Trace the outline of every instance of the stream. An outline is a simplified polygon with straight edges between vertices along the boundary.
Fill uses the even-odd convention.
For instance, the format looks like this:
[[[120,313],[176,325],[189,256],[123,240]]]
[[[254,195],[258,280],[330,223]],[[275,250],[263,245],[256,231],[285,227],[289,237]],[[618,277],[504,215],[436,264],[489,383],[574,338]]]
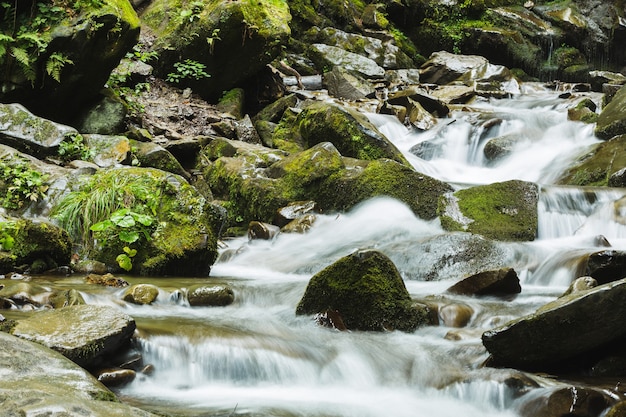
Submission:
[[[88,303],[114,305],[135,318],[138,326],[138,347],[146,362],[155,366],[153,375],[139,375],[134,382],[115,391],[123,401],[150,411],[188,417],[211,416],[401,417],[517,416],[525,399],[510,381],[529,379],[545,388],[558,383],[551,378],[480,366],[489,357],[480,340],[482,332],[533,311],[559,296],[577,276],[577,258],[604,247],[602,236],[615,248],[626,248],[626,205],[616,205],[626,190],[554,186],[565,166],[599,140],[593,136],[593,126],[567,120],[567,102],[556,93],[529,84],[518,98],[478,101],[463,111],[455,111],[429,132],[414,132],[390,117],[370,114],[371,120],[389,137],[419,171],[460,187],[516,179],[536,182],[541,186],[539,209],[539,239],[526,243],[500,243],[503,261],[515,268],[520,278],[523,292],[510,300],[442,294],[460,278],[454,264],[445,266],[433,281],[420,280],[421,272],[432,267],[431,258],[415,250],[423,243],[447,234],[437,222],[418,219],[405,205],[388,198],[376,198],[340,215],[321,215],[308,234],[281,234],[273,241],[248,241],[244,238],[226,241],[224,251],[239,251],[214,265],[208,282],[228,283],[235,293],[235,302],[227,307],[189,307],[179,293],[202,279],[123,277],[131,283],[152,282],[162,289],[157,303],[149,306],[135,306],[120,301],[120,289],[80,285],[80,277],[57,278],[52,285],[79,288]],[[389,256],[400,270],[410,294],[415,300],[434,299],[444,303],[462,303],[474,310],[469,324],[461,329],[442,325],[420,328],[413,333],[391,332],[384,333],[344,332],[318,326],[311,317],[295,315],[295,309],[311,276],[341,257],[361,248],[376,248]],[[484,160],[483,151],[487,139],[514,133],[521,136],[510,156],[495,163]],[[430,160],[419,159],[409,149],[425,141],[435,150]],[[487,117],[503,121],[488,132],[475,120]]]

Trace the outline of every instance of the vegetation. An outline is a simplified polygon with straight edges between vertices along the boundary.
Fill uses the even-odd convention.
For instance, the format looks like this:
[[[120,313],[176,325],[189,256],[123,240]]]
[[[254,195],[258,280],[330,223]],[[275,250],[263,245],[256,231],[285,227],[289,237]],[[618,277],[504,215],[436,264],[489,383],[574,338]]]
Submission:
[[[188,59],[182,62],[177,62],[173,64],[174,66],[175,72],[169,73],[166,78],[166,81],[177,84],[183,80],[193,79],[194,80],[200,80],[204,78],[208,78],[212,76],[205,71],[206,65],[194,60]]]
[[[48,187],[47,180],[49,176],[31,168],[25,159],[17,158],[0,160],[0,205],[8,209],[15,210],[21,209],[29,202],[35,202],[44,197]]]
[[[62,160],[66,162],[79,159],[87,161],[91,160],[93,156],[93,151],[85,143],[83,136],[77,133],[66,134],[59,146],[58,153]]]

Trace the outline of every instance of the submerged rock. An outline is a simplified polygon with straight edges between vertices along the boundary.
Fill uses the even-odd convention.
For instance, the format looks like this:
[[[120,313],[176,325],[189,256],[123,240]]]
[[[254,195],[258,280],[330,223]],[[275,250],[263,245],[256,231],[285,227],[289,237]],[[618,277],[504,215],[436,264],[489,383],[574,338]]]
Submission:
[[[50,310],[33,313],[30,317],[20,320],[11,333],[21,338],[40,343],[59,352],[79,365],[87,368],[95,366],[105,355],[113,353],[128,343],[136,327],[135,322],[132,318],[112,307],[89,305],[80,305],[62,308],[57,310]]]
[[[491,364],[495,366],[510,367],[528,370],[571,370],[581,366],[581,361],[575,359],[581,355],[585,355],[585,361],[590,361],[594,350],[618,339],[626,334],[623,322],[626,318],[626,305],[622,301],[626,295],[626,278],[585,291],[562,297],[544,306],[535,313],[512,321],[501,327],[485,332],[482,337],[483,343],[491,355]]]
[[[521,404],[519,410],[521,417],[555,417],[564,416],[599,417],[608,407],[617,401],[604,390],[589,387],[579,386],[569,386],[567,387],[560,387],[534,390],[521,399]]]
[[[411,332],[428,321],[428,308],[414,305],[401,277],[393,262],[380,252],[372,250],[367,251],[358,251],[339,260],[312,277],[296,310],[296,315],[315,314],[323,314],[330,310],[338,314],[347,329],[380,331],[385,330],[399,330]]]

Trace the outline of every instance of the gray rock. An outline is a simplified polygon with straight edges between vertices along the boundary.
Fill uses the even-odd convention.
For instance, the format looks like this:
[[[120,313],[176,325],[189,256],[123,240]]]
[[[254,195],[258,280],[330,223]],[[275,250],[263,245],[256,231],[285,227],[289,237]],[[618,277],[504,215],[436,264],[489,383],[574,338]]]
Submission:
[[[320,68],[331,68],[335,66],[339,66],[345,68],[346,70],[353,71],[366,78],[384,78],[385,70],[374,61],[361,55],[346,51],[337,47],[319,43],[311,45],[313,57],[312,58]]]
[[[41,345],[0,332],[0,369],[4,370],[0,383],[0,402],[2,406],[2,414],[8,416],[41,415],[74,415],[76,409],[92,417],[155,417],[151,413],[120,403],[112,392],[107,389],[86,371],[60,354]]]
[[[560,298],[544,306],[535,313],[512,321],[501,327],[485,332],[482,337],[483,343],[491,355],[491,365],[530,370],[567,369],[578,366],[577,361],[570,360],[580,355],[587,354],[594,349],[607,344],[626,334],[623,323],[626,318],[626,304],[621,301],[626,295],[626,279],[596,287],[584,292],[571,294]]]
[[[454,54],[444,51],[434,52],[425,63],[421,66],[421,81],[425,83],[442,84],[447,84],[458,79],[473,69],[483,67],[488,64],[488,60],[480,56],[470,55],[460,55]]]
[[[21,338],[39,343],[59,352],[79,365],[85,367],[91,367],[98,363],[105,355],[115,352],[127,343],[135,330],[136,325],[132,318],[112,307],[89,305],[77,305],[54,310],[41,311],[25,319],[20,320],[11,333]]]
[[[328,90],[328,92],[331,96],[353,101],[363,99],[370,95],[373,95],[375,91],[374,86],[362,77],[354,74],[336,65],[331,71],[324,74],[323,79],[324,84]]]
[[[87,134],[83,136],[88,147],[94,152],[93,161],[100,167],[113,167],[122,164],[130,164],[131,147],[129,139],[124,136],[112,136],[96,134]]]
[[[599,138],[607,140],[619,135],[626,134],[626,86],[623,86],[615,95],[609,104],[605,106],[598,117],[595,133]]]
[[[189,288],[188,295],[187,295],[190,306],[226,306],[232,304],[234,300],[234,293],[231,287],[227,285],[219,285],[199,285]]]

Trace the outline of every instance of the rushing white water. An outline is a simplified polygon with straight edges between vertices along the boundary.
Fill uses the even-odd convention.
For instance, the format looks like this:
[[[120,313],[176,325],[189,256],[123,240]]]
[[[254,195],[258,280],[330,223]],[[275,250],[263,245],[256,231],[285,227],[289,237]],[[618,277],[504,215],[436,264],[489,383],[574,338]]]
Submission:
[[[190,308],[165,295],[153,306],[120,305],[138,320],[140,349],[146,362],[155,365],[154,375],[143,375],[119,392],[123,399],[142,407],[179,416],[226,416],[397,417],[516,416],[523,400],[507,381],[520,375],[512,371],[481,367],[487,355],[480,340],[481,332],[533,311],[559,295],[576,276],[581,257],[609,243],[620,248],[626,237],[626,204],[621,204],[622,190],[579,189],[552,185],[566,165],[596,142],[592,126],[566,121],[566,104],[554,94],[536,90],[515,99],[477,102],[472,112],[458,112],[428,133],[414,133],[390,117],[371,115],[375,123],[402,150],[418,170],[461,187],[519,178],[541,185],[538,241],[527,243],[499,243],[488,247],[487,266],[513,266],[522,280],[523,293],[511,300],[446,295],[444,290],[474,268],[484,267],[475,257],[467,260],[454,258],[468,238],[446,233],[437,222],[418,219],[405,205],[387,198],[374,199],[342,215],[322,215],[307,234],[280,234],[274,241],[231,240],[212,272],[210,280],[228,283],[237,295],[234,304],[223,308]],[[363,248],[375,248],[387,254],[397,266],[412,297],[418,301],[467,306],[473,312],[469,324],[460,330],[442,324],[407,333],[341,332],[318,326],[311,317],[294,315],[296,307],[311,276],[344,255]],[[494,164],[484,160],[483,149],[488,138],[514,134],[521,138],[508,157]],[[413,146],[429,141],[434,157],[426,161],[408,152]],[[92,295],[87,299],[93,303],[111,303],[109,296]],[[484,121],[500,120],[489,129]]]

